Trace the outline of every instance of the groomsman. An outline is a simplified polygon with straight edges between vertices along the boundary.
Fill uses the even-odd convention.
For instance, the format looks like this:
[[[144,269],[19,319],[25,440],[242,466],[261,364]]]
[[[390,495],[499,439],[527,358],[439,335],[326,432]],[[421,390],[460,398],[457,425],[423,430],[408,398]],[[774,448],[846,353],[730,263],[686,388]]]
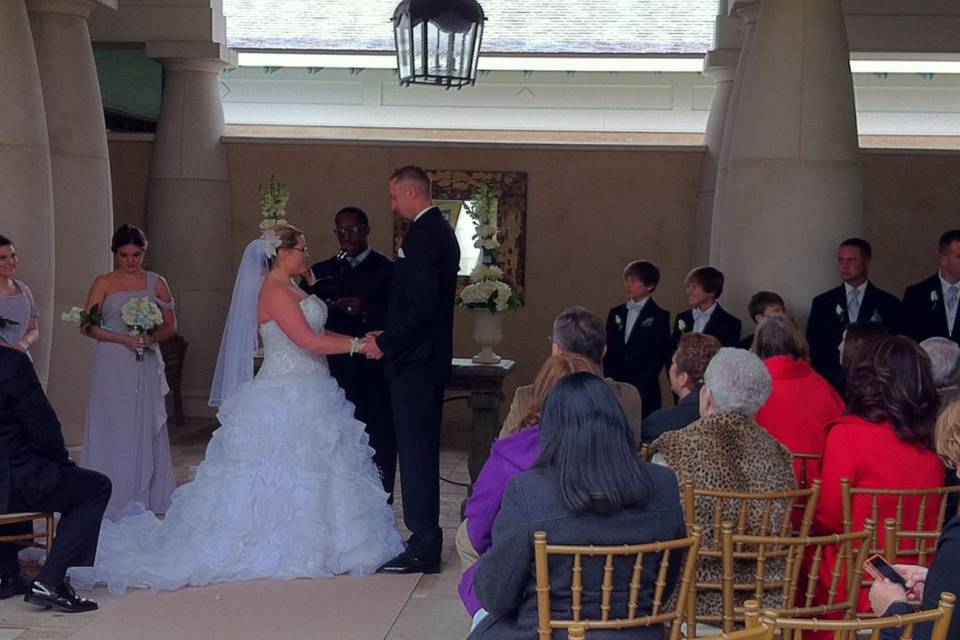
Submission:
[[[365,344],[368,356],[385,358],[399,456],[404,523],[412,533],[405,551],[379,568],[383,573],[439,573],[441,566],[442,532],[439,525],[439,442],[444,390],[451,373],[453,316],[460,251],[453,229],[432,201],[430,178],[420,167],[408,166],[395,171],[388,182],[393,212],[412,222],[396,261],[385,330]]]
[[[670,313],[656,304],[651,295],[656,290],[660,277],[658,266],[649,261],[639,260],[629,264],[624,270],[624,285],[627,301],[609,310],[606,325],[606,352],[603,358],[604,375],[617,381],[631,384],[639,391],[642,401],[642,418],[661,407],[661,393],[659,378],[662,363],[670,356]]]
[[[937,273],[926,279],[907,288],[904,294],[902,309],[904,329],[905,333],[918,342],[936,336],[947,338],[960,343],[960,324],[958,310],[960,306],[960,229],[952,229],[941,235],[939,242],[939,268]]]
[[[304,275],[304,289],[328,302],[329,317],[326,326],[329,330],[346,335],[361,337],[369,332],[384,330],[394,265],[390,259],[370,246],[368,238],[370,230],[367,214],[361,209],[347,206],[336,214],[334,231],[341,248],[336,257],[314,264]],[[392,496],[396,470],[396,444],[391,415],[389,389],[382,361],[343,355],[328,356],[330,371],[344,390],[347,399],[355,405],[355,418],[365,424],[370,446],[375,450],[374,461],[380,470],[385,491]]]
[[[850,238],[840,244],[837,251],[837,267],[843,284],[816,296],[813,300],[807,326],[807,334],[813,367],[836,388],[841,391],[844,386],[843,374],[838,355],[838,349],[847,325],[854,322],[878,322],[884,324],[891,334],[896,334],[900,328],[900,303],[897,297],[873,285],[867,277],[872,257],[872,246],[862,238]]]
[[[671,356],[676,350],[682,335],[689,332],[696,332],[711,335],[718,339],[723,347],[738,347],[742,326],[741,321],[724,310],[717,301],[723,292],[724,278],[722,272],[711,266],[702,266],[694,269],[685,277],[686,295],[691,308],[677,314],[671,339],[671,347],[665,361],[665,367],[669,369]]]

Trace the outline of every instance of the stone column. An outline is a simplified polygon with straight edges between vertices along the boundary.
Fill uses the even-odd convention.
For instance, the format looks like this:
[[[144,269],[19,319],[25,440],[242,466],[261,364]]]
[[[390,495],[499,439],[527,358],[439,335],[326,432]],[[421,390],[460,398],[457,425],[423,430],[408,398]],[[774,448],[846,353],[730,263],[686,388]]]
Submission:
[[[722,300],[724,307],[742,317],[748,297],[758,289],[771,289],[783,295],[791,311],[805,318],[812,296],[836,282],[833,252],[841,239],[862,232],[862,183],[849,52],[840,0],[763,0],[751,51],[743,71],[742,86],[732,126],[727,175],[718,183],[719,213],[712,232],[711,259],[725,273],[727,282]]]
[[[41,338],[32,351],[34,364],[41,381],[46,382],[50,358],[54,292],[54,237],[53,200],[49,143],[40,78],[27,10],[23,0],[4,0],[0,5],[0,91],[0,224],[0,233],[14,240],[20,259],[17,276],[31,287],[41,314],[40,322]]]
[[[730,92],[719,127],[720,133],[720,142],[715,161],[715,171],[713,183],[713,199],[707,231],[708,235],[702,233],[696,237],[698,242],[703,242],[709,246],[704,263],[711,263],[716,261],[712,251],[715,231],[722,223],[723,212],[720,204],[722,200],[728,171],[733,125],[741,98],[743,83],[744,71],[752,51],[757,18],[759,14],[760,0],[733,0],[734,4],[730,9],[731,16],[743,21],[741,44],[738,56],[734,78],[730,86]],[[698,206],[706,207],[706,203],[698,202]]]
[[[701,175],[696,214],[694,222],[694,263],[700,265],[710,263],[710,242],[717,177],[724,130],[724,124],[732,92],[736,67],[728,64],[719,64],[714,51],[710,51],[705,60],[705,71],[715,82],[715,89],[704,138],[705,153],[701,168]]]
[[[206,405],[225,317],[233,286],[233,272],[229,241],[231,224],[227,159],[222,141],[224,122],[218,75],[226,63],[222,59],[169,57],[153,54],[157,49],[148,45],[147,54],[160,59],[166,71],[160,119],[156,133],[147,201],[147,230],[150,242],[148,254],[149,267],[167,278],[176,298],[179,332],[189,344],[183,379],[183,395],[187,415],[212,415]]]
[[[112,264],[109,242],[113,229],[111,180],[102,101],[87,21],[97,3],[90,0],[27,0],[43,92],[52,166],[57,270],[54,285],[54,320],[74,305],[82,306],[95,276],[110,270]],[[61,420],[67,443],[79,443],[82,438],[94,341],[80,334],[75,326],[57,321],[52,325],[54,365],[50,372],[48,395]]]

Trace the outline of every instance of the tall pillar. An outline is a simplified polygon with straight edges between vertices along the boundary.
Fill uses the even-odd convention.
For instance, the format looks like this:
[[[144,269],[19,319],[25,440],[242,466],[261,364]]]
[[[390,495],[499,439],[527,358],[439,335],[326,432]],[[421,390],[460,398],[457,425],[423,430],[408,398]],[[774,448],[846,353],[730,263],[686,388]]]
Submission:
[[[0,6],[0,135],[0,233],[12,239],[21,258],[17,275],[31,287],[40,311],[40,339],[32,350],[34,364],[41,381],[46,382],[50,360],[51,334],[53,324],[54,238],[53,200],[49,143],[40,78],[27,10],[23,0],[4,0]]]
[[[87,21],[97,3],[91,0],[27,0],[43,92],[52,168],[57,272],[54,284],[54,319],[74,305],[83,305],[94,277],[111,269],[109,242],[113,225],[111,180],[103,108]],[[77,331],[75,326],[55,321],[52,327],[54,367],[50,371],[48,395],[61,420],[68,443],[79,443],[82,438],[94,342]]]
[[[150,242],[147,256],[150,268],[166,277],[176,298],[179,332],[189,343],[183,380],[184,409],[189,415],[208,414],[207,400],[233,282],[229,240],[231,224],[227,159],[222,138],[225,129],[218,75],[226,63],[221,59],[160,57],[165,69],[164,93],[154,146],[147,202],[147,230]]]
[[[710,51],[705,60],[705,72],[715,81],[715,90],[704,137],[705,153],[701,168],[700,186],[694,223],[694,264],[707,264],[710,260],[710,243],[717,177],[724,130],[724,125],[732,92],[736,67],[728,64],[718,64],[717,59],[710,56],[716,52]]]
[[[730,86],[730,92],[719,128],[720,140],[719,149],[716,155],[716,165],[713,177],[713,200],[709,222],[705,224],[706,232],[698,236],[697,240],[706,244],[710,247],[706,252],[707,258],[703,263],[712,263],[716,261],[712,250],[716,231],[723,223],[723,213],[721,204],[729,165],[733,126],[741,99],[745,70],[753,49],[753,42],[759,10],[760,0],[731,0],[735,3],[729,8],[732,17],[742,20],[743,26],[740,51],[738,57],[734,78]],[[707,207],[706,203],[698,202],[698,206]]]
[[[724,306],[741,316],[751,293],[764,288],[783,294],[790,310],[805,317],[812,296],[835,281],[833,253],[839,240],[862,231],[862,180],[849,52],[840,0],[763,0],[749,57],[743,71],[742,86],[730,135],[730,151],[726,175],[718,185],[719,215],[714,224],[711,247],[712,260],[726,275]]]

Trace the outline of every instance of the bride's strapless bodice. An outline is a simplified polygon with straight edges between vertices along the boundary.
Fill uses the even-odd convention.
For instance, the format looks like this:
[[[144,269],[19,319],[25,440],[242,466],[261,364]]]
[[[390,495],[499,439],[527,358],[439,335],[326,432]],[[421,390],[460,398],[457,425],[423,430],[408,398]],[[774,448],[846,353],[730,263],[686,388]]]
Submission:
[[[329,373],[326,357],[311,352],[298,346],[286,335],[275,321],[271,320],[263,324],[259,328],[264,350],[264,361],[257,377],[262,378],[276,377],[292,373]],[[322,334],[327,317],[327,306],[314,295],[300,301],[299,305],[307,322],[315,332]]]

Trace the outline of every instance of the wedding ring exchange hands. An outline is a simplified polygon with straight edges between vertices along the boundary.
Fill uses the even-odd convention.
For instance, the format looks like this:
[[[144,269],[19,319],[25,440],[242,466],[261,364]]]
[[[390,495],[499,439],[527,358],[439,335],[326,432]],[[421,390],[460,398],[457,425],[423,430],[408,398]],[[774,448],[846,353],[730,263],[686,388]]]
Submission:
[[[365,355],[369,359],[378,360],[383,357],[383,353],[380,349],[376,341],[376,337],[382,333],[382,331],[370,331],[360,341],[360,347],[359,351]]]

